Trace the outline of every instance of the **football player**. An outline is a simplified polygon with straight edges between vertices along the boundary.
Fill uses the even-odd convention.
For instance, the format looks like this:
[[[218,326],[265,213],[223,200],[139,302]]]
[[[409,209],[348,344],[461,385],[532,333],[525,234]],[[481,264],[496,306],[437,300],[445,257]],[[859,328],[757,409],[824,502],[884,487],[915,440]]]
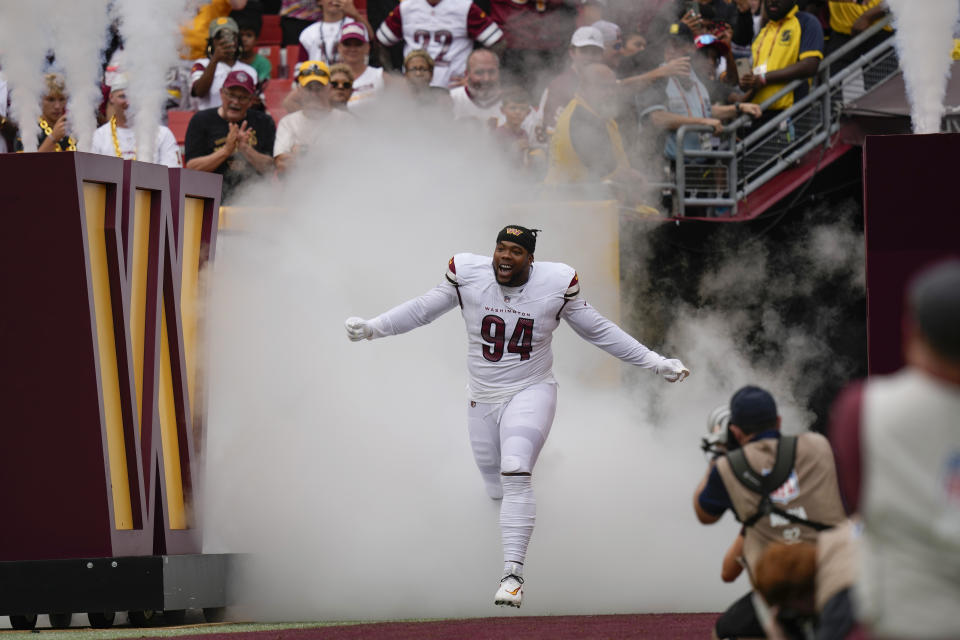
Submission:
[[[490,498],[501,501],[500,520],[505,570],[495,597],[495,604],[519,607],[522,599],[523,563],[534,526],[536,509],[531,473],[552,425],[556,407],[557,385],[552,372],[551,336],[563,318],[581,337],[626,362],[653,370],[670,382],[682,381],[690,372],[680,360],[668,359],[646,348],[582,299],[576,270],[564,263],[534,262],[537,231],[511,224],[498,233],[493,257],[462,253],[450,259],[445,280],[431,291],[369,320],[351,316],[345,323],[350,341],[368,340],[403,333],[428,323],[459,305],[468,335],[468,430],[474,456]]]

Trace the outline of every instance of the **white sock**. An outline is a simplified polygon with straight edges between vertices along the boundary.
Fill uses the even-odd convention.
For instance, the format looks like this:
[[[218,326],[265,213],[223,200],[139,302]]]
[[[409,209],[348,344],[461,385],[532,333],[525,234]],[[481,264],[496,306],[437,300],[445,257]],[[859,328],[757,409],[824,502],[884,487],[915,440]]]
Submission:
[[[522,576],[522,566],[525,560],[526,552],[534,527],[536,516],[536,503],[530,475],[519,475],[515,476],[502,476],[503,496],[500,513],[500,520],[505,568],[505,573],[512,573]]]

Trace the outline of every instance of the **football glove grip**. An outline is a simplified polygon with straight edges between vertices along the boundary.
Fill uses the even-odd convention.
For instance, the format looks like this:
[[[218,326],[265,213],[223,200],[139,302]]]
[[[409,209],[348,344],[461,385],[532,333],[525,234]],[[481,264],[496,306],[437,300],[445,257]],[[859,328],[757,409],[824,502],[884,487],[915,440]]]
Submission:
[[[666,359],[657,366],[656,372],[669,382],[680,382],[691,373],[679,359]]]
[[[358,317],[350,317],[345,322],[345,326],[348,338],[355,342],[371,338],[374,333],[368,322],[362,318]]]

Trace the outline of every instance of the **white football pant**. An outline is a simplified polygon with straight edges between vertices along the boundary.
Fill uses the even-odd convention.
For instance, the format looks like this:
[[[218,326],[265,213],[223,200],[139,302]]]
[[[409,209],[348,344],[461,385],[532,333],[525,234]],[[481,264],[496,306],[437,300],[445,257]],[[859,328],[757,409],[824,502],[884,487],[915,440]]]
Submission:
[[[549,433],[556,412],[557,384],[539,383],[523,390],[506,402],[498,404],[471,402],[468,408],[468,428],[472,450],[489,496],[493,499],[501,499],[500,522],[506,572],[519,574],[535,523],[536,507],[530,475],[501,475],[506,474],[530,474]]]

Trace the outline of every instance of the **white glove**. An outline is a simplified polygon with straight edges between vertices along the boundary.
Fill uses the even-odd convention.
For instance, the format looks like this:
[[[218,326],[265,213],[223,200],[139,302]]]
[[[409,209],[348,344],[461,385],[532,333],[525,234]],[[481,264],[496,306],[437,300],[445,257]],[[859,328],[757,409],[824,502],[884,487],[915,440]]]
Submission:
[[[679,359],[666,359],[659,364],[656,369],[657,374],[663,376],[665,380],[672,383],[682,381],[691,373]]]
[[[350,317],[345,322],[346,331],[349,339],[354,342],[366,339],[370,339],[373,334],[373,331],[368,322],[362,318],[358,317]]]

